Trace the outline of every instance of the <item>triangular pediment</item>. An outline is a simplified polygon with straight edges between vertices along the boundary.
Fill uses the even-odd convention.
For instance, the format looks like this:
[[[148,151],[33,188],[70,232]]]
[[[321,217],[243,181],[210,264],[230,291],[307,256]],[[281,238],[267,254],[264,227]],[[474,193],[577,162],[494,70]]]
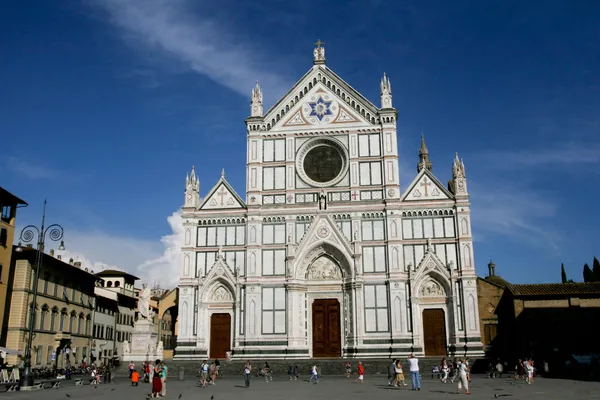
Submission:
[[[372,126],[376,123],[378,110],[375,106],[328,68],[324,66],[317,66],[312,69],[275,105],[266,113],[264,118],[269,130],[285,130],[311,129],[327,127],[333,129],[342,127],[346,128],[353,126],[361,127]]]
[[[430,279],[434,276],[437,281],[445,281],[442,283],[447,283],[450,277],[447,269],[444,264],[434,252],[432,247],[429,247],[422,259],[418,264],[415,269],[416,272],[413,279],[417,287],[424,279]]]
[[[305,250],[311,248],[315,243],[328,242],[345,251],[349,254],[353,253],[351,244],[338,227],[334,220],[329,215],[316,215],[309,228],[300,241],[296,250],[296,254],[300,254]]]
[[[235,282],[234,272],[225,260],[222,255],[218,255],[216,260],[214,264],[210,268],[209,266],[208,272],[205,278],[206,281],[209,282],[215,279],[223,279],[229,282]]]
[[[402,201],[420,201],[443,200],[453,199],[453,196],[427,168],[423,168],[411,183],[402,198]]]
[[[226,209],[233,209],[246,208],[244,201],[239,197],[233,188],[229,184],[224,177],[222,177],[206,196],[200,207],[201,210]]]

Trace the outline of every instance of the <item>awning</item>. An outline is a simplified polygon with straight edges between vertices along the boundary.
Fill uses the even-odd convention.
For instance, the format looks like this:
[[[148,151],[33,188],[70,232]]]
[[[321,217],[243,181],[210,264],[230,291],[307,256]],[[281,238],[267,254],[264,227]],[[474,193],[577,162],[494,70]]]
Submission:
[[[21,354],[21,352],[17,350],[8,349],[3,347],[0,347],[0,352],[1,352],[5,354],[10,354],[17,355]]]

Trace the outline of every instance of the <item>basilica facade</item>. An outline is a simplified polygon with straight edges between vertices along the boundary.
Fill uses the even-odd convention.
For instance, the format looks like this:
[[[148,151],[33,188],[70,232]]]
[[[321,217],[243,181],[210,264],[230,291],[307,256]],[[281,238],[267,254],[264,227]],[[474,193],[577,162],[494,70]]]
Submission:
[[[209,192],[201,198],[200,185],[194,170],[186,177],[185,202],[182,211],[184,225],[179,290],[179,316],[176,359],[224,358],[227,352],[235,359],[338,357],[383,358],[406,355],[442,356],[451,353],[474,356],[482,354],[471,226],[470,205],[464,164],[457,156],[451,164],[452,180],[445,186],[433,175],[428,151],[422,138],[416,175],[403,194],[400,189],[396,124],[397,110],[393,108],[391,84],[385,73],[380,86],[380,107],[373,104],[326,66],[324,49],[318,41],[312,67],[280,101],[264,113],[262,92],[258,84],[252,89],[250,115],[246,120],[247,140],[247,177],[245,197],[238,195],[223,174]]]

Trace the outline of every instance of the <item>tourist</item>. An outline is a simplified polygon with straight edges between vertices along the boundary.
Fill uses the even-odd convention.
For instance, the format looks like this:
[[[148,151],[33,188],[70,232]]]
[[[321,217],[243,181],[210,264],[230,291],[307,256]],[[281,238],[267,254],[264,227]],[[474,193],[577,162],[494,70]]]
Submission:
[[[270,378],[271,382],[273,380],[272,371],[267,361],[265,364],[263,370],[263,374],[267,383],[268,383]]]
[[[447,383],[447,381],[449,373],[449,367],[446,358],[444,357],[441,362],[441,367],[443,375],[441,380],[443,383]]]
[[[166,383],[168,375],[168,368],[163,361],[162,363],[161,361],[161,375],[160,373],[162,387],[161,396],[164,397],[166,396]]]
[[[134,370],[135,372],[135,365],[133,361],[130,361],[128,368],[129,368],[129,377],[130,379],[133,372]]]
[[[313,380],[317,381],[315,383],[315,384],[319,382],[318,371],[318,369],[316,365],[314,365],[311,369],[311,375],[309,381],[309,383],[313,383]]]
[[[131,381],[131,385],[134,386],[138,386],[139,380],[139,374],[137,370],[133,370],[130,375]]]
[[[161,362],[158,358],[155,362],[153,369],[152,384],[152,392],[151,397],[154,398],[160,397],[159,396],[162,390],[161,371]]]
[[[214,363],[215,365],[215,372],[216,370],[215,379],[218,375],[220,378],[220,363],[218,359],[215,359]]]
[[[457,392],[459,395],[461,390],[464,386],[467,395],[470,395],[468,376],[468,365],[466,360],[461,360],[458,364],[458,387]]]
[[[418,359],[412,354],[411,353],[408,360],[409,368],[411,375],[412,390],[415,391],[420,391],[420,385],[421,387],[420,380],[419,366]]]
[[[295,366],[294,369],[294,379],[297,380],[299,379],[299,371],[300,371],[298,366]]]
[[[250,376],[252,368],[251,365],[250,360],[247,360],[247,361],[244,368],[244,378],[245,386],[247,389],[250,385]]]
[[[351,374],[351,363],[348,361],[345,366],[346,374],[347,378],[350,378]]]
[[[397,387],[400,386],[408,386],[405,382],[405,380],[403,372],[401,360],[397,359],[394,369],[395,377],[393,385]]]
[[[391,365],[388,369],[388,386],[392,386],[393,382],[395,382],[395,371],[396,367],[397,359],[394,359]]]
[[[216,366],[214,362],[214,361],[210,363],[209,370],[210,381],[211,385],[215,385],[216,373]]]
[[[466,365],[467,369],[467,379],[470,383],[471,380],[470,371],[470,359],[468,356],[464,361]]]
[[[290,381],[294,380],[293,379],[293,366],[290,365],[288,369],[288,376]]]
[[[357,381],[358,381],[362,384],[364,384],[364,372],[365,370],[363,365],[362,362],[359,361],[357,370],[358,374],[358,376]]]
[[[207,360],[204,360],[201,366],[201,377],[200,384],[201,382],[201,387],[206,387],[208,383],[208,378],[209,366],[207,362]]]

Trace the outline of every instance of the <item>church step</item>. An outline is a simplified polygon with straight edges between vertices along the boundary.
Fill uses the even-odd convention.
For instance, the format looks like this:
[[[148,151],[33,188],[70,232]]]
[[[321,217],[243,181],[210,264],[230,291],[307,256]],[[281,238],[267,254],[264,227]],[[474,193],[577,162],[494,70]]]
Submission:
[[[262,369],[267,361],[274,374],[280,377],[288,375],[288,370],[290,366],[298,366],[301,376],[305,376],[309,374],[312,366],[316,364],[323,376],[341,376],[345,374],[345,364],[349,361],[352,366],[352,374],[356,375],[357,366],[360,360],[365,368],[365,374],[370,375],[374,375],[378,374],[387,376],[388,370],[392,362],[392,359],[345,359],[337,358],[335,359],[305,359],[283,360],[263,360],[251,361],[255,374],[258,369]],[[202,361],[191,361],[167,360],[166,363],[172,376],[177,376],[180,368],[184,369],[185,379],[191,379],[197,377],[200,366]],[[246,360],[233,360],[227,364],[224,360],[220,360],[221,369],[223,374],[227,376],[242,374]],[[421,357],[419,360],[420,370],[423,377],[431,377],[431,372],[434,366],[439,366],[442,357]],[[120,370],[126,371],[128,363],[124,363],[120,368]],[[472,359],[473,366],[477,360]],[[404,365],[405,373],[409,372]]]

